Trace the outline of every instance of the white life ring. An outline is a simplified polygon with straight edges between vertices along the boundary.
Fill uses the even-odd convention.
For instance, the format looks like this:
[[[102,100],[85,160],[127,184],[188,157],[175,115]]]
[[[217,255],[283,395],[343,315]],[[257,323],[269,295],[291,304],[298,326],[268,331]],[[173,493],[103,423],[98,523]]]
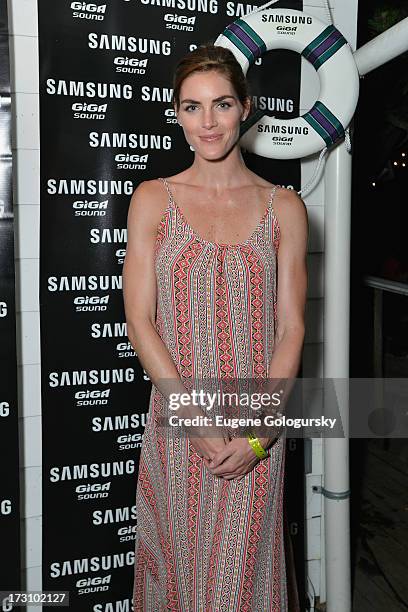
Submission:
[[[256,59],[271,49],[281,48],[296,51],[312,63],[320,78],[320,90],[319,97],[312,109],[300,117],[286,120],[270,117],[258,110],[244,125],[241,143],[245,149],[263,157],[279,159],[289,159],[305,157],[332,145],[344,136],[344,132],[353,117],[357,105],[359,92],[359,74],[350,48],[346,40],[337,28],[303,12],[289,9],[275,9],[271,8],[255,12],[233,22],[219,35],[214,44],[228,48],[234,53],[245,74]]]

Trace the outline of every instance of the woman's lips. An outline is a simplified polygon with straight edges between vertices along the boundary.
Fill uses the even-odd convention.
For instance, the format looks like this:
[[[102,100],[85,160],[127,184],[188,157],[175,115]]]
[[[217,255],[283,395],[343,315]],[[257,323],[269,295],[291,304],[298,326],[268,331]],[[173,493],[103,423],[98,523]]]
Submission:
[[[201,139],[207,142],[212,142],[220,139],[221,137],[221,135],[216,135],[212,136],[200,136]]]

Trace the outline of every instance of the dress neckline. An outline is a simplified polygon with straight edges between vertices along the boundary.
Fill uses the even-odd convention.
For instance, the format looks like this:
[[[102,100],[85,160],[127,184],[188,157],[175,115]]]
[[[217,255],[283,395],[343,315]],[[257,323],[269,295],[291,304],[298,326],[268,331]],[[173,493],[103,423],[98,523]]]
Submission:
[[[271,191],[268,201],[268,205],[256,227],[246,240],[238,243],[221,243],[208,240],[202,237],[189,223],[176,201],[170,188],[169,183],[166,178],[162,178],[167,190],[170,200],[185,225],[191,233],[198,241],[212,246],[230,248],[246,247],[253,238],[260,230],[263,226],[270,211],[275,218],[276,219],[273,208],[273,201],[278,185],[274,185]]]

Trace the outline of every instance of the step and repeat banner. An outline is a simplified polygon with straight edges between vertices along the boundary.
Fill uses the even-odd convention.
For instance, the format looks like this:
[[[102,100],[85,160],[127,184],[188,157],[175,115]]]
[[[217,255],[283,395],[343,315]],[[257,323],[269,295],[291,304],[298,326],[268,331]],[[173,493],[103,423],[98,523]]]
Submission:
[[[80,612],[111,612],[132,610],[136,486],[141,442],[148,409],[151,384],[127,338],[122,296],[122,266],[126,249],[126,221],[131,194],[141,181],[174,174],[190,165],[193,158],[171,106],[173,70],[179,58],[202,42],[213,42],[225,26],[257,6],[230,1],[204,0],[125,0],[89,2],[42,0],[39,4],[41,181],[40,291],[42,372],[43,516],[43,589],[70,591],[70,609]],[[256,106],[284,119],[298,115],[300,56],[286,51],[273,51],[257,62],[248,73]],[[246,154],[248,167],[273,182],[300,189],[300,162],[276,162]],[[291,525],[298,523],[292,535],[301,542],[302,509],[298,517],[288,517]],[[291,454],[296,454],[302,483],[302,451],[296,443]],[[302,1],[282,2],[275,6],[302,9]],[[299,514],[298,484],[293,506]],[[298,562],[303,569],[303,551]]]
[[[18,425],[17,383],[16,332],[15,301],[14,246],[14,223],[12,189],[11,113],[9,50],[7,5],[4,0],[0,2],[0,447],[1,451],[0,472],[1,489],[0,494],[0,529],[1,557],[0,590],[20,590],[20,510],[19,487],[19,448]],[[0,601],[0,609],[12,609],[8,603]]]

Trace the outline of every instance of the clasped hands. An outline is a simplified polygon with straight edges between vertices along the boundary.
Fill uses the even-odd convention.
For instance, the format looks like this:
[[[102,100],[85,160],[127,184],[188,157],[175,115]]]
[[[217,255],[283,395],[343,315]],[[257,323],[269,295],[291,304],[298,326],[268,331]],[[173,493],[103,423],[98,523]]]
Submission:
[[[250,472],[260,460],[250,445],[246,437],[235,437],[226,440],[221,432],[219,427],[211,425],[193,427],[194,435],[189,436],[189,441],[199,456],[201,456],[207,469],[215,476],[230,480],[234,478],[240,479]],[[259,438],[260,443],[264,449],[267,449],[276,436],[269,438]],[[204,414],[199,409],[190,407],[189,416]],[[191,427],[186,427],[187,431],[191,431]]]
[[[254,468],[260,460],[254,452],[246,437],[235,437],[223,443],[223,447],[215,453],[209,453],[209,458],[203,456],[203,460],[206,467],[213,475],[229,480],[236,478],[241,479]],[[265,449],[272,440],[268,438],[259,438],[261,444]]]

